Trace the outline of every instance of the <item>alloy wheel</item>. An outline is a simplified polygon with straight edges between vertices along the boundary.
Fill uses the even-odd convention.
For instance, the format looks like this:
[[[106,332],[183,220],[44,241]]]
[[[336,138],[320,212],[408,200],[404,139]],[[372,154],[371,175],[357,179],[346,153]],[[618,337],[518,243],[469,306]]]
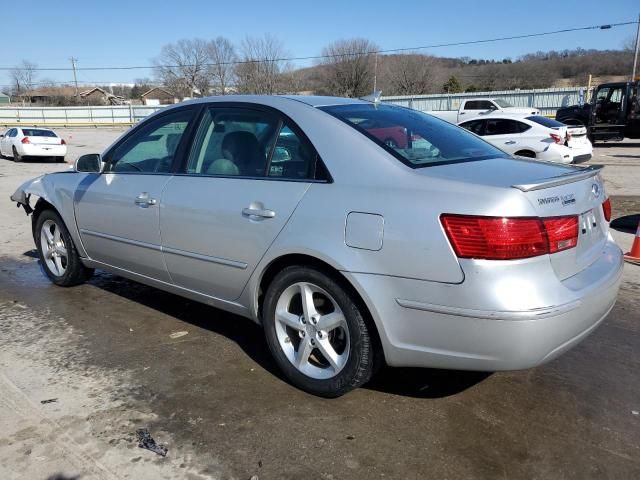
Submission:
[[[350,351],[349,329],[344,313],[330,294],[316,285],[306,282],[301,282],[291,285],[283,291],[277,301],[275,315],[275,328],[278,341],[283,352],[289,361],[302,373],[314,379],[321,380],[332,378],[340,372],[347,362]]]
[[[47,267],[52,274],[58,277],[62,277],[66,271],[68,263],[68,252],[62,234],[60,227],[52,220],[47,220],[42,224],[40,239],[42,254]]]

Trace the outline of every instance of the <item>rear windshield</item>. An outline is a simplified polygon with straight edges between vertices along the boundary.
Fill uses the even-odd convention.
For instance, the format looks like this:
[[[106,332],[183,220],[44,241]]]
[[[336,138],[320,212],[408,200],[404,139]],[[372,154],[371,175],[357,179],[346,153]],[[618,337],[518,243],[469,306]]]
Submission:
[[[52,137],[56,138],[57,136],[53,131],[40,129],[28,129],[24,128],[22,129],[24,136],[31,136],[48,137]]]
[[[549,128],[557,128],[566,126],[566,125],[553,119],[541,116],[530,116],[525,118],[534,122]]]
[[[348,105],[326,106],[318,108],[343,121],[369,138],[405,164],[413,168],[418,168],[442,164],[473,161],[506,156],[504,152],[498,149],[462,128],[421,112],[397,106],[374,104],[350,104]]]

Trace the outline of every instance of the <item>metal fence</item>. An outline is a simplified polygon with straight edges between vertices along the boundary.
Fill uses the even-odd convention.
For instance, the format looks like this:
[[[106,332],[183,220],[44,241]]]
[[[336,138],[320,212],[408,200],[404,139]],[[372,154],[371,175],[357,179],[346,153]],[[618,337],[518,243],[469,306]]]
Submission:
[[[107,126],[132,125],[165,106],[151,106],[125,105],[121,106],[52,107],[22,107],[18,106],[0,107],[0,126],[32,125],[39,126]],[[528,107],[538,107],[544,115],[553,116],[558,108],[579,103],[582,91],[582,98],[587,98],[586,87],[571,87],[569,88],[559,88],[459,93],[455,94],[439,94],[408,96],[392,96],[382,97],[382,101],[424,111],[457,110],[463,99],[486,97],[503,99],[515,106]]]
[[[381,101],[403,106],[422,111],[458,110],[462,100],[483,97],[503,99],[517,107],[538,107],[543,115],[554,116],[558,108],[579,103],[582,91],[582,98],[587,98],[586,87],[568,87],[566,88],[557,88],[479,92],[475,92],[451,94],[439,94],[408,96],[394,96],[382,97]]]
[[[42,126],[111,126],[132,125],[164,106],[150,106],[124,105],[122,106],[97,106],[75,107],[20,107],[16,106],[0,108],[0,126],[17,126],[21,125]]]

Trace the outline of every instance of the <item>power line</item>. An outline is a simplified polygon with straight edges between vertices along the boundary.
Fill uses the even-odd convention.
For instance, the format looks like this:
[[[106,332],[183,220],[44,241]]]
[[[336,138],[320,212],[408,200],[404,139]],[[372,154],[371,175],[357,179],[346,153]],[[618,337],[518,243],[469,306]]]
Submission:
[[[455,46],[461,46],[496,42],[546,36],[579,31],[594,30],[604,30],[622,26],[639,24],[638,20],[614,23],[556,30],[552,31],[484,39],[426,45],[414,47],[407,47],[391,49],[372,50],[364,53],[372,54],[397,53]],[[160,68],[172,68],[202,66],[231,65],[271,62],[317,60],[363,55],[363,51],[349,54],[331,54],[297,57],[287,57],[267,59],[253,59],[211,63],[205,63],[197,65],[165,65],[161,64],[155,65],[122,66],[100,67],[89,67],[75,68],[79,71],[122,70],[134,70]],[[32,69],[38,71],[70,71],[74,68],[64,67],[47,67]],[[12,69],[16,67],[0,67],[0,71]]]

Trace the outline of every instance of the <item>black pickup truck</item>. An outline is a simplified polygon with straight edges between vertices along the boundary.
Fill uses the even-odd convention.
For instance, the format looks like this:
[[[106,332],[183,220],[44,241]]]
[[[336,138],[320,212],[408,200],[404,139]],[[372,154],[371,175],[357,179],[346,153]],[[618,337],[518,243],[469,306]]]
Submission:
[[[640,139],[640,108],[638,95],[640,91],[640,82],[627,82],[625,83],[608,83],[597,86],[590,103],[560,108],[556,113],[556,120],[571,125],[581,125],[587,127],[589,137],[592,142],[608,140],[621,140],[625,138]]]

